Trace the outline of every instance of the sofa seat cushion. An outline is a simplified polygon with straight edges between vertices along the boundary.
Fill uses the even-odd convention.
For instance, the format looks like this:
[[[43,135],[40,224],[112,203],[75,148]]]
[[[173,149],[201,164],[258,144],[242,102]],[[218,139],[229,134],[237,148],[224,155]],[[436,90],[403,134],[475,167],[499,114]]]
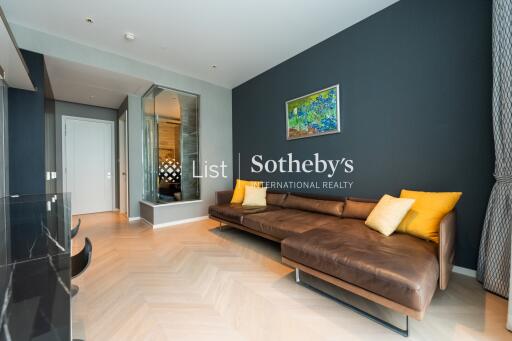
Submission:
[[[340,218],[332,216],[293,209],[281,209],[263,213],[253,214],[244,218],[243,225],[254,230],[267,234],[279,239],[283,239],[289,236],[295,235],[322,225],[335,222],[340,220]]]
[[[257,213],[272,211],[277,210],[283,209],[277,206],[269,205],[262,207],[244,207],[240,204],[232,204],[228,203],[224,204],[213,205],[209,207],[209,215],[232,223],[242,224],[243,218],[244,216]]]
[[[281,248],[282,256],[291,260],[355,285],[415,310],[420,311],[426,308],[436,290],[439,270],[435,244],[412,236],[400,233],[387,237],[366,227],[361,220],[353,219],[342,219],[339,223],[310,230],[302,234],[290,237],[282,241]]]

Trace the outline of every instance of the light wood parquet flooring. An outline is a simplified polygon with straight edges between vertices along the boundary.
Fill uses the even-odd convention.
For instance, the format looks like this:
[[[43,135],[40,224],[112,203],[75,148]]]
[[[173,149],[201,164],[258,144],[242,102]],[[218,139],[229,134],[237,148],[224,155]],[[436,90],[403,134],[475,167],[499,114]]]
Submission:
[[[72,282],[80,286],[79,294],[72,300],[73,336],[89,341],[126,340],[220,340],[224,341],[237,340],[400,340],[404,338],[364,318],[327,297],[295,283],[293,270],[280,263],[279,245],[234,228],[218,228],[218,223],[209,220],[154,230],[142,222],[128,223],[125,217],[114,212],[81,216],[82,224],[79,234],[73,241],[74,253],[82,249],[84,237],[89,237],[93,244],[93,257],[91,267]],[[506,300],[485,292],[474,279],[453,273],[447,292],[438,291],[423,321],[410,320],[410,340],[512,340],[512,334],[505,329]],[[371,303],[311,278],[305,278],[306,282],[397,323],[402,323],[401,317]]]

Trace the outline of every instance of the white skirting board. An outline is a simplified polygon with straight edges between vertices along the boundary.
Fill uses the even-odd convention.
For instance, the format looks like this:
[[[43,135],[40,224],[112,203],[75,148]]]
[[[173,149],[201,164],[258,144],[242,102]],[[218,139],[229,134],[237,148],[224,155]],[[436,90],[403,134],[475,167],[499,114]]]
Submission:
[[[512,331],[512,300],[509,299],[508,304],[508,308],[507,325],[507,329],[510,331]]]
[[[129,217],[128,220],[129,222],[141,220],[141,217]]]
[[[206,220],[210,218],[207,216],[201,216],[199,217],[189,218],[175,221],[158,224],[152,224],[146,220],[144,219],[143,219],[146,223],[150,225],[155,229],[163,228],[168,227],[189,223]]]
[[[474,270],[462,267],[457,266],[453,266],[452,271],[452,272],[460,274],[474,278],[476,278],[476,270]]]

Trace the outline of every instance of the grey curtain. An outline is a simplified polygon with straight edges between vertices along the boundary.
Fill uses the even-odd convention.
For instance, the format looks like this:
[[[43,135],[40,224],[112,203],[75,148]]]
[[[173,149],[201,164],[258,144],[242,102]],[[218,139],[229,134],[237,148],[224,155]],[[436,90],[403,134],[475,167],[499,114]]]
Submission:
[[[488,205],[482,233],[477,270],[477,279],[483,283],[484,288],[504,297],[508,297],[509,293],[511,253],[512,203],[512,0],[493,0],[493,9],[492,47],[493,55],[493,87],[492,110],[496,160],[495,165],[495,174],[496,182],[492,190]]]

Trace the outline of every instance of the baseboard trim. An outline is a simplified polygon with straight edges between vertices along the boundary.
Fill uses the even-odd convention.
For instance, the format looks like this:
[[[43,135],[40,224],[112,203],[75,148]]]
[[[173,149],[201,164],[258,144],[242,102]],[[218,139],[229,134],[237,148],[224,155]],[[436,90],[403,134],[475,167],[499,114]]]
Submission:
[[[452,271],[452,272],[460,274],[474,278],[476,278],[476,270],[474,270],[462,267],[457,266],[453,266]]]
[[[141,217],[128,217],[128,220],[129,222],[141,220]]]
[[[148,225],[153,228],[153,224],[144,218],[141,218],[141,220],[143,223]]]
[[[189,223],[206,220],[210,219],[209,218],[208,216],[201,216],[199,217],[189,218],[175,221],[157,224],[152,224],[146,221],[149,224],[155,229],[157,229],[174,226]]]

